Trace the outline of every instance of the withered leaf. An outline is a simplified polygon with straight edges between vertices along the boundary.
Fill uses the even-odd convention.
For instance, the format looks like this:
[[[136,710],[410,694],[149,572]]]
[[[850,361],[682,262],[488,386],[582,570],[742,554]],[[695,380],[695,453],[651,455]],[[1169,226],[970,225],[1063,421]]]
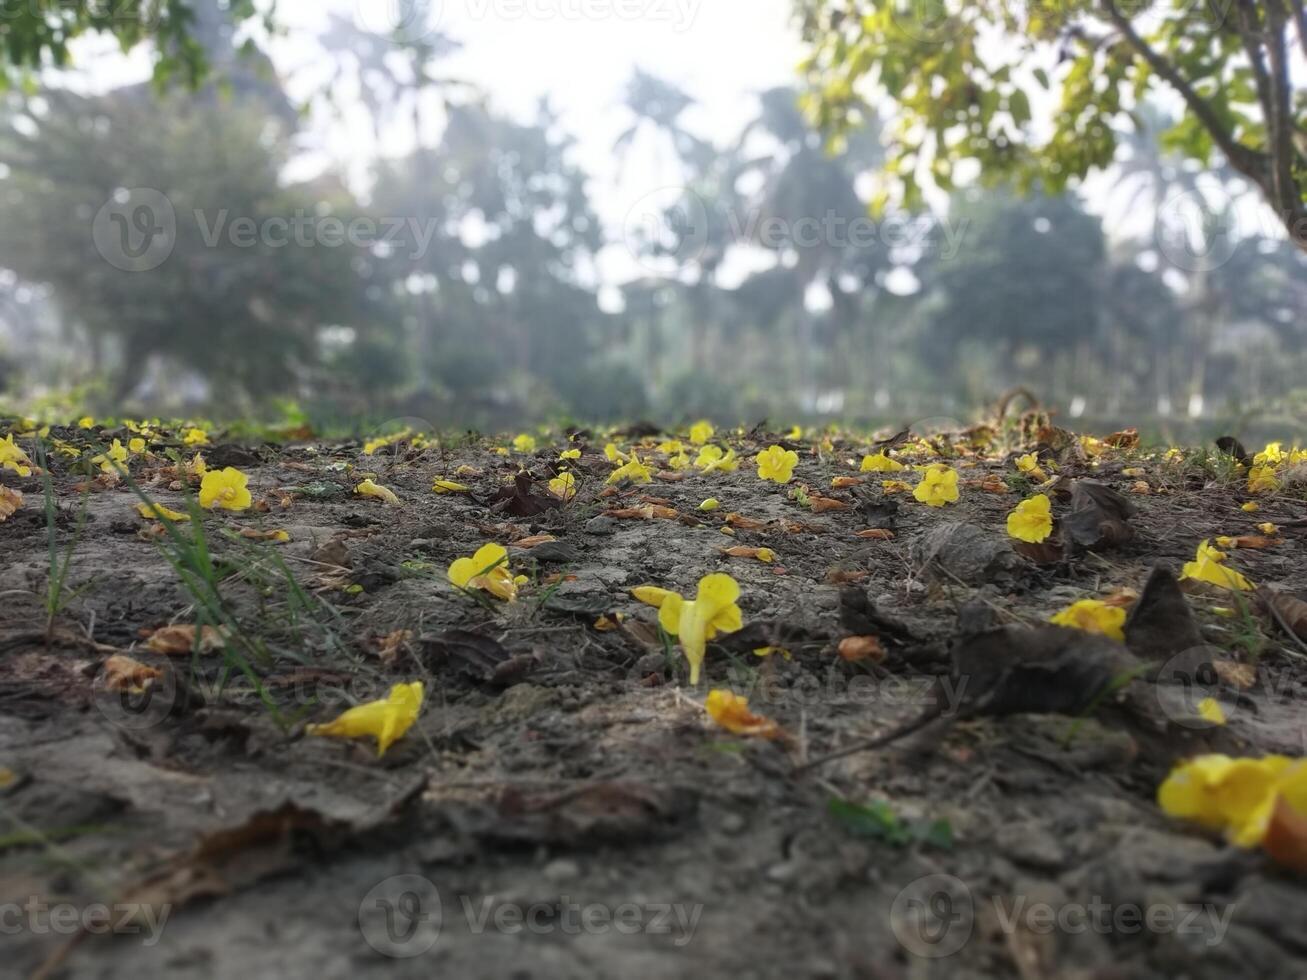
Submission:
[[[886,656],[886,652],[877,637],[869,635],[846,637],[839,642],[838,649],[839,657],[848,662],[857,662],[869,660],[878,663],[884,660]]]
[[[465,630],[450,630],[435,636],[424,636],[419,639],[426,657],[433,667],[440,662],[452,662],[476,680],[489,681],[493,679],[497,670],[512,659],[512,654],[498,641],[481,633]]]
[[[1114,490],[1096,481],[1081,479],[1071,486],[1071,509],[1063,524],[1072,541],[1083,548],[1118,547],[1133,539],[1134,531],[1127,521],[1137,512],[1134,505],[1126,498]]]
[[[490,509],[498,513],[506,512],[518,517],[532,517],[560,507],[562,502],[555,497],[532,493],[534,479],[528,472],[520,472],[515,477],[512,486],[503,488],[496,493],[489,501]]]
[[[23,505],[23,496],[21,492],[0,485],[0,522],[5,521]]]
[[[123,655],[109,656],[103,664],[103,675],[104,685],[107,690],[115,692],[130,692],[137,693],[162,676],[162,671]]]
[[[1191,608],[1173,571],[1165,565],[1161,564],[1154,567],[1139,598],[1131,610],[1124,626],[1126,644],[1135,655],[1147,660],[1159,661],[1168,660],[1185,651],[1206,649],[1206,645],[1193,616]],[[1196,671],[1202,664],[1196,663],[1190,667]]]
[[[152,633],[145,644],[152,652],[168,656],[188,656],[194,651],[202,655],[212,654],[223,649],[226,641],[223,632],[213,626],[205,625],[200,629],[198,645],[196,641],[197,627],[191,624],[179,624],[159,628]]]
[[[1272,612],[1274,617],[1295,634],[1299,640],[1307,641],[1307,602],[1297,598],[1266,587],[1262,587],[1257,590],[1257,598]]]

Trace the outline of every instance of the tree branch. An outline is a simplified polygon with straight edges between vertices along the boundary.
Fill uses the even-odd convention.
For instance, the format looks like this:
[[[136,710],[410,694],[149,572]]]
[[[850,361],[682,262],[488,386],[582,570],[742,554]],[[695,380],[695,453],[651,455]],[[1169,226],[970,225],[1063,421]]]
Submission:
[[[1234,168],[1252,181],[1270,197],[1265,155],[1240,144],[1223,124],[1212,107],[1200,96],[1172,64],[1139,35],[1130,21],[1121,11],[1114,0],[1104,0],[1103,7],[1115,28],[1155,73],[1169,84],[1184,100],[1188,108],[1199,120]]]
[[[1307,57],[1307,9],[1304,5],[1304,0],[1290,0],[1296,27],[1296,31],[1304,56]]]
[[[1294,125],[1291,84],[1287,53],[1285,15],[1278,2],[1274,0],[1267,7],[1266,41],[1270,62],[1271,103],[1267,107],[1269,146],[1272,157],[1271,181],[1276,205],[1282,209],[1286,218],[1303,213],[1302,196],[1293,177],[1294,137]]]

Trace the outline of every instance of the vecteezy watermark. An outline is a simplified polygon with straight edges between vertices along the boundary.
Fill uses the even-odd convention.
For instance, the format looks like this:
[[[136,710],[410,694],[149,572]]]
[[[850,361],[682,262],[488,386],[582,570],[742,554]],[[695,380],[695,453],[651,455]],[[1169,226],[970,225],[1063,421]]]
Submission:
[[[93,903],[81,906],[70,903],[49,903],[33,895],[21,903],[0,903],[0,935],[17,935],[24,932],[40,936],[52,935],[69,936],[85,933],[93,935],[113,934],[123,936],[143,935],[142,944],[149,948],[157,944],[172,910],[172,905],[167,903],[156,906],[145,903]]]
[[[473,935],[492,933],[507,935],[598,935],[602,934],[668,936],[676,947],[684,947],[692,941],[704,909],[703,904],[633,902],[614,904],[576,902],[566,895],[553,900],[524,904],[488,896],[458,895],[458,909],[468,932]],[[413,958],[430,950],[438,940],[444,923],[444,907],[439,890],[429,879],[412,873],[390,877],[372,888],[360,903],[358,917],[360,931],[368,947],[391,958]]]
[[[720,246],[750,246],[776,251],[843,250],[880,250],[938,254],[947,259],[956,255],[970,222],[966,218],[955,224],[949,220],[895,213],[878,220],[868,215],[847,215],[831,210],[818,214],[794,216],[767,215],[760,207],[743,209],[720,205],[709,206],[700,195],[688,188],[671,186],[642,195],[628,211],[623,226],[623,239],[630,256],[652,273],[672,275],[702,259],[711,241]]]
[[[1038,935],[1095,933],[1105,935],[1169,934],[1198,939],[1209,948],[1223,942],[1234,913],[1234,905],[1186,903],[1112,903],[1093,895],[1088,902],[1065,902],[1031,901],[1027,895],[990,896],[994,922],[1005,935],[1023,931]],[[902,947],[915,956],[930,959],[948,957],[964,949],[974,931],[978,906],[968,885],[956,876],[940,873],[917,878],[898,893],[890,909],[888,924]]]
[[[229,208],[193,209],[180,217],[170,198],[154,188],[119,189],[100,209],[92,223],[92,239],[97,252],[111,265],[126,272],[141,273],[158,268],[171,256],[183,239],[202,248],[265,249],[275,251],[287,248],[349,248],[386,255],[402,252],[416,262],[427,254],[439,230],[437,219],[423,220],[413,216],[352,216],[318,215],[299,208],[290,215],[253,216],[233,214]]]
[[[446,0],[355,0],[355,23],[358,29],[401,44],[413,44],[419,42],[437,30],[441,22]]]

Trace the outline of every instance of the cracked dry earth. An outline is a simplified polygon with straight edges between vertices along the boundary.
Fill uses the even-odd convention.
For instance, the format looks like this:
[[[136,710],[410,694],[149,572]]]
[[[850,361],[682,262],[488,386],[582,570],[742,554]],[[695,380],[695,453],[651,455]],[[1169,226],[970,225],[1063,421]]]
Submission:
[[[1016,554],[1004,530],[1006,513],[1030,492],[1003,446],[959,456],[960,502],[936,510],[884,489],[878,472],[851,486],[867,442],[836,438],[823,447],[756,432],[728,439],[744,461],[739,470],[605,489],[604,437],[581,438],[576,499],[549,507],[546,487],[564,440],[527,457],[476,439],[418,451],[403,443],[364,457],[358,445],[209,447],[209,466],[239,465],[264,509],[204,518],[224,612],[239,629],[226,650],[166,657],[149,649],[152,630],[197,621],[196,598],[180,585],[170,541],[139,516],[131,488],[94,486],[60,460],[52,463],[58,554],[73,541],[68,600],[46,642],[47,528],[39,476],[15,481],[28,503],[0,527],[0,764],[10,770],[0,794],[0,938],[7,975],[350,978],[377,973],[407,977],[1154,977],[1307,976],[1307,891],[1302,877],[1159,811],[1155,790],[1175,762],[1197,752],[1304,754],[1302,651],[1263,608],[1223,617],[1228,596],[1193,593],[1182,601],[1221,672],[1204,691],[1224,704],[1229,723],[1213,728],[1159,694],[1153,718],[1121,714],[1117,702],[1154,676],[1135,678],[1085,710],[983,713],[799,772],[795,767],[918,717],[967,638],[994,626],[1033,627],[1079,598],[1131,599],[1159,563],[1178,571],[1203,538],[1251,533],[1262,520],[1285,525],[1272,548],[1231,551],[1231,563],[1254,582],[1290,594],[1305,589],[1301,492],[1271,495],[1250,515],[1241,483],[1132,450],[1104,448],[1092,459],[1077,442],[1038,449],[1061,479],[1049,492],[1060,524],[1069,516],[1068,486],[1085,477],[1128,496],[1128,539],[1056,553]],[[688,595],[713,570],[739,581],[745,629],[711,644],[698,689],[630,588],[651,583]],[[305,736],[305,726],[419,678],[427,695],[418,723],[379,759],[371,742]],[[449,587],[446,565],[490,540],[509,545],[512,569],[529,577],[516,603],[477,602]],[[789,740],[746,739],[715,726],[701,706],[709,688],[730,688],[788,731]],[[121,654],[162,672],[143,696],[105,691],[104,662]],[[159,458],[132,462],[132,478],[153,501],[185,510],[174,476]],[[776,441],[800,452],[794,485],[761,482],[747,459]],[[836,650],[847,636],[876,635],[884,654],[847,662]],[[350,493],[366,472],[400,496],[398,507]],[[606,512],[650,506],[673,508],[680,519],[617,519]],[[774,563],[725,555],[734,546],[772,548]],[[286,544],[248,541],[239,530],[287,530]],[[462,480],[472,493],[433,494],[433,479]],[[792,490],[845,505],[804,509]],[[926,458],[912,443],[895,450],[904,461]],[[1131,647],[1144,662],[1175,652]],[[883,541],[856,536],[872,527],[894,532]]]

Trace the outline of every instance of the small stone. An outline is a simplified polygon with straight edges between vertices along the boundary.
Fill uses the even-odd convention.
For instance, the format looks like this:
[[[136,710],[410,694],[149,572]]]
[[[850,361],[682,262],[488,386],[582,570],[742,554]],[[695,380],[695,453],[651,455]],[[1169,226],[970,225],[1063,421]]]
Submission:
[[[618,522],[612,518],[601,515],[590,520],[585,526],[586,533],[598,535],[610,535],[615,533],[618,527]]]
[[[580,877],[581,871],[580,867],[576,861],[564,858],[560,858],[550,862],[543,870],[544,877],[553,883],[562,883],[574,880]]]

